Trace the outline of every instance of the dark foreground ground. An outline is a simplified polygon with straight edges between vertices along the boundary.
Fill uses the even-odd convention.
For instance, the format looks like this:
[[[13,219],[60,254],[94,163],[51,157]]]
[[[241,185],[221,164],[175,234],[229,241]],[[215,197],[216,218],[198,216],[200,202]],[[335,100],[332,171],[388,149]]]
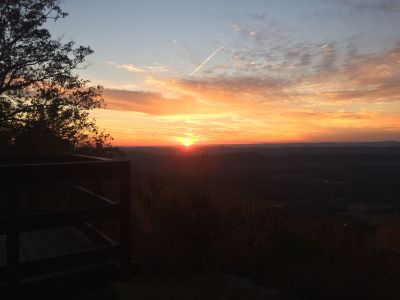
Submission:
[[[256,285],[249,279],[241,279],[231,275],[227,275],[216,273],[208,273],[200,276],[190,277],[138,277],[126,282],[113,282],[100,286],[96,286],[83,290],[69,290],[60,298],[60,291],[46,295],[53,299],[102,300],[123,300],[127,299],[150,300],[164,299],[167,300],[185,300],[189,299],[198,300],[202,299],[219,300],[225,299],[238,300],[250,299],[259,300],[263,299],[280,300],[293,300],[297,299],[285,293],[269,288]]]

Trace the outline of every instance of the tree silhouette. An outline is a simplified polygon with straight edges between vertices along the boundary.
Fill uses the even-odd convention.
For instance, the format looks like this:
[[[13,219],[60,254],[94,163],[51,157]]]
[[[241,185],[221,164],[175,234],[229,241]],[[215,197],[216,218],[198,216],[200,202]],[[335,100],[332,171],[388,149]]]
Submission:
[[[76,46],[74,41],[65,41],[61,38],[53,38],[44,24],[49,21],[56,21],[68,15],[60,9],[60,0],[1,0],[0,5],[0,153],[52,154],[86,150],[97,152],[105,152],[111,149],[109,142],[110,136],[100,131],[88,113],[92,109],[104,107],[104,101],[101,96],[102,92],[102,86],[92,87],[88,85],[89,81],[81,79],[74,71],[78,68],[93,51],[90,47]]]

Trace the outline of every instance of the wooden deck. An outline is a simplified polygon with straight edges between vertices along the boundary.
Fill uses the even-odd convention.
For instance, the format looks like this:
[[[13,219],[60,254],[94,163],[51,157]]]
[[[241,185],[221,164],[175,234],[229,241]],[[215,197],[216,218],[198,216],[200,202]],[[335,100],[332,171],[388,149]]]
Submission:
[[[130,191],[129,182],[129,162],[85,158],[76,160],[70,158],[62,163],[55,158],[45,162],[24,162],[19,164],[12,162],[0,163],[0,281],[11,286],[36,278],[54,276],[61,272],[74,272],[78,269],[111,262],[123,275],[129,269],[131,261]],[[116,199],[106,198],[104,192],[104,182],[110,179],[114,180],[117,188]],[[110,238],[110,230],[103,231],[105,221],[114,223],[115,229]]]
[[[94,240],[82,231],[72,226],[62,227],[24,232],[19,235],[19,243],[20,263],[24,263],[42,260],[50,258],[85,252],[88,251],[93,250],[99,247],[112,246],[116,244],[110,241],[104,240],[104,243],[100,244],[98,240]],[[0,235],[0,268],[5,267],[7,262],[6,243],[6,235]]]

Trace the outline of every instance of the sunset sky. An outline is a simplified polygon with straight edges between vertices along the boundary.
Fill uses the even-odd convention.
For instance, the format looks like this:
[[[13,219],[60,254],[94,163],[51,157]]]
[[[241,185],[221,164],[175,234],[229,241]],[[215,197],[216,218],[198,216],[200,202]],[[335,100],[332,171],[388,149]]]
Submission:
[[[99,126],[111,134],[116,145],[154,145],[297,142],[400,140],[400,0],[329,0],[191,1],[65,0],[63,9],[70,14],[67,18],[48,25],[52,33],[92,47],[95,51],[84,68],[77,72],[94,84],[103,84],[107,109],[93,112]]]

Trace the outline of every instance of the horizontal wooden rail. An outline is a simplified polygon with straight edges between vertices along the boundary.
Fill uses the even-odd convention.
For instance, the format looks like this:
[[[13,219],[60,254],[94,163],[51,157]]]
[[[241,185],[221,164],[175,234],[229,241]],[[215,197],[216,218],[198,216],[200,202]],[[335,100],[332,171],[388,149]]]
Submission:
[[[0,165],[1,174],[0,175],[0,185],[6,186],[11,183],[26,184],[56,182],[74,182],[86,180],[101,179],[101,180],[108,179],[119,178],[123,175],[121,171],[128,163],[125,161],[91,161],[87,162],[56,163],[36,164],[22,164]]]
[[[71,225],[76,225],[88,222],[103,220],[117,219],[120,209],[120,204],[118,203],[113,204],[74,210],[60,211],[28,215],[22,215],[14,217],[8,217],[0,219],[0,234],[8,234],[16,231],[20,232],[34,230]]]

